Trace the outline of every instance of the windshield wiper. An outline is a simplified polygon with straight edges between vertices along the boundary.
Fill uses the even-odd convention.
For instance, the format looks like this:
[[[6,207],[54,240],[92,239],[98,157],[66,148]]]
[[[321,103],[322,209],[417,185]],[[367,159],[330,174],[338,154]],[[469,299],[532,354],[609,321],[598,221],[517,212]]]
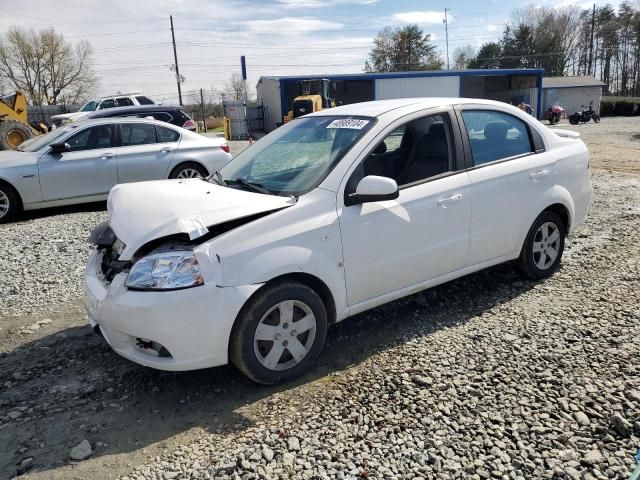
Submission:
[[[217,177],[215,179],[216,183],[217,183],[222,186],[226,186],[226,184],[222,176],[218,170],[214,171],[215,172],[204,179],[209,182],[209,181],[214,180],[213,176]]]
[[[276,194],[267,189],[263,188],[261,184],[250,182],[243,178],[239,178],[231,180],[226,180],[226,184],[238,184],[246,187],[251,190],[255,192],[260,193],[271,195],[275,195]]]

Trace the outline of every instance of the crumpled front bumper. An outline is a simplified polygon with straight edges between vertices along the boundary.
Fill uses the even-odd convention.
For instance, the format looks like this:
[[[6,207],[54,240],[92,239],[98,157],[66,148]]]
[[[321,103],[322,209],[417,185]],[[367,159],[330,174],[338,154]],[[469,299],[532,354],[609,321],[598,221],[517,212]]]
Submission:
[[[174,291],[156,292],[128,290],[124,285],[127,273],[118,273],[110,284],[105,282],[100,272],[101,252],[93,251],[89,258],[84,278],[85,304],[90,325],[99,327],[109,345],[120,355],[139,364],[163,370],[176,371],[190,370],[223,365],[228,362],[228,346],[231,329],[240,309],[251,295],[260,285],[221,288],[205,282],[204,286]],[[140,340],[157,343],[165,347],[171,356],[159,356],[155,350],[145,348]]]

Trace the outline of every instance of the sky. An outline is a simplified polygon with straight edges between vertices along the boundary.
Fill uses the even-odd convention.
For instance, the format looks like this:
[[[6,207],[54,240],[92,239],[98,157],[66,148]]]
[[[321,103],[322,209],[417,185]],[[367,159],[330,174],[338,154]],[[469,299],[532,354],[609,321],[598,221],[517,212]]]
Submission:
[[[431,38],[445,60],[444,8],[448,8],[449,44],[450,59],[457,47],[471,45],[476,48],[485,42],[499,39],[510,10],[532,4],[532,0],[451,0],[447,1],[407,0],[190,0],[21,0],[19,8],[10,0],[0,0],[0,35],[13,25],[37,29],[53,27],[71,41],[88,40],[93,48],[93,67],[99,79],[96,95],[135,92],[145,93],[158,102],[178,103],[175,73],[171,69],[173,61],[169,15],[173,15],[180,73],[184,77],[183,100],[187,104],[202,89],[221,93],[232,73],[240,73],[240,55],[246,55],[250,96],[260,76],[305,75],[361,72],[376,33],[386,25],[401,26],[416,22]],[[536,0],[536,4],[556,7],[573,4],[588,9],[594,1],[574,0]]]

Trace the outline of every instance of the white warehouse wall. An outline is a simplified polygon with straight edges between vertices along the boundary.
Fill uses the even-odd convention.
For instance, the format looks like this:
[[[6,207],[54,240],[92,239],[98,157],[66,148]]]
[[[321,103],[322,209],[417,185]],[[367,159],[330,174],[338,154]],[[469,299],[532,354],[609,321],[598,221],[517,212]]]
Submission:
[[[280,86],[279,80],[267,78],[262,78],[256,87],[257,95],[257,103],[264,105],[264,117],[265,131],[270,132],[276,129],[276,123],[283,123],[283,114],[281,111]]]
[[[460,76],[435,76],[433,77],[419,77],[397,78],[375,79],[375,100],[399,98],[426,97],[459,97],[460,87]]]

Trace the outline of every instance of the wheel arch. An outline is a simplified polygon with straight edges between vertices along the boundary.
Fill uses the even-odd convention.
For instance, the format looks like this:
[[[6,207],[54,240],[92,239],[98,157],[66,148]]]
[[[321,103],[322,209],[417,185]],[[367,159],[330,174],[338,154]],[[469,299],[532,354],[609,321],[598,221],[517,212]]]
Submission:
[[[197,165],[203,168],[208,175],[212,174],[204,163],[198,160],[194,159],[180,159],[172,166],[170,168],[167,175],[167,178],[171,178],[172,174],[180,167],[186,164],[192,163]]]
[[[267,281],[249,297],[243,306],[237,317],[241,315],[247,305],[259,294],[265,289],[275,284],[290,281],[302,284],[307,286],[316,292],[322,300],[327,313],[327,320],[330,325],[337,323],[337,311],[334,297],[328,285],[323,280],[316,276],[305,272],[291,272],[279,275]]]
[[[2,177],[0,177],[0,184],[9,188],[14,192],[18,200],[19,205],[18,206],[18,210],[22,212],[24,206],[22,196],[19,190],[9,181]]]

